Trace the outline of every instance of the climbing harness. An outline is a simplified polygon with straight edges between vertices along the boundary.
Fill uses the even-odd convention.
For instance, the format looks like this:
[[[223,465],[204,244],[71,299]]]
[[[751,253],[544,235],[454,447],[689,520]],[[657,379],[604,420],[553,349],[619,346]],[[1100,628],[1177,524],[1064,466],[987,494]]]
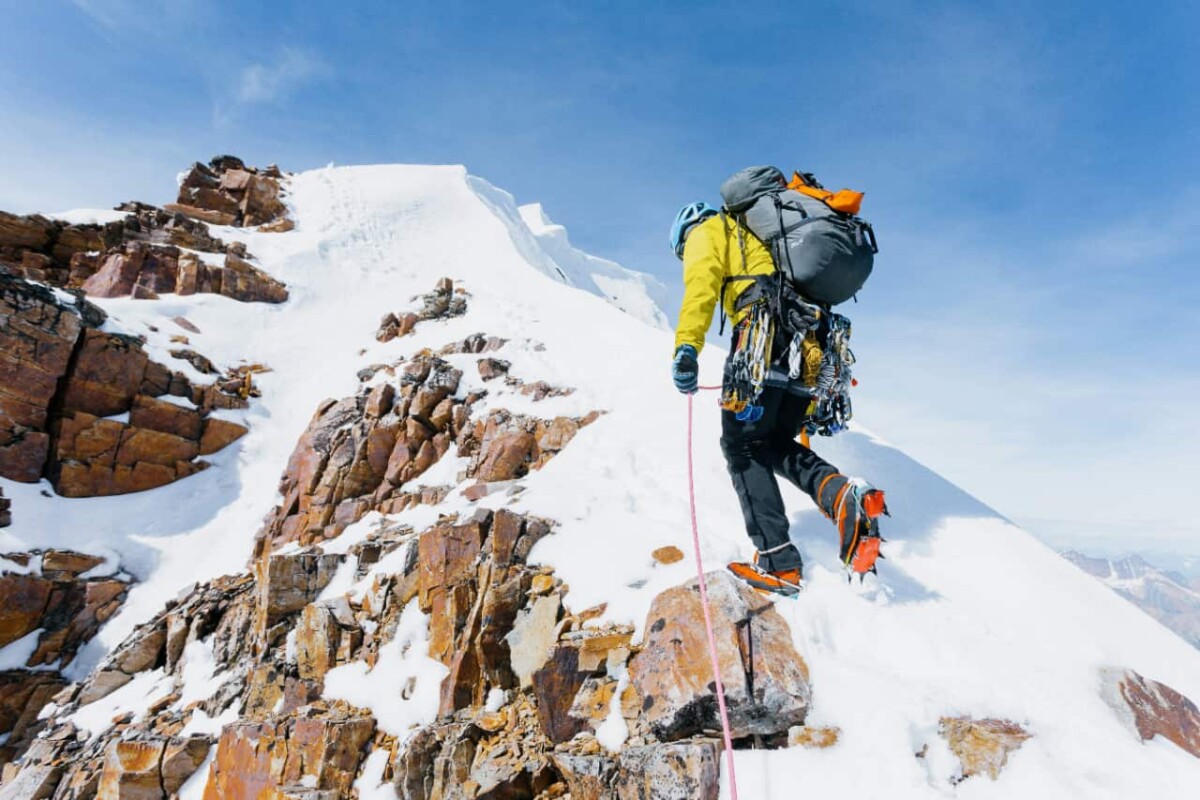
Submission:
[[[730,800],[738,800],[731,732],[714,632],[710,611],[699,537],[696,509],[693,452],[693,394],[688,394],[687,460],[690,515],[701,602],[715,682],[719,713],[722,725],[723,737],[729,778]],[[700,389],[715,389],[720,387],[701,386]]]

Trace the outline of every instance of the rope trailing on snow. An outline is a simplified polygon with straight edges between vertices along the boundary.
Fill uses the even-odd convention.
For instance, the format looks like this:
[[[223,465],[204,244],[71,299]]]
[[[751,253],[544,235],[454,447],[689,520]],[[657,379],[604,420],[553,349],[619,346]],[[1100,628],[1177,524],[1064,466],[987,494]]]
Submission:
[[[735,773],[732,740],[723,684],[720,674],[720,669],[715,637],[710,613],[704,569],[702,560],[696,510],[693,456],[693,394],[688,394],[687,464],[688,474],[690,515],[702,608],[715,681],[719,713],[721,719],[729,779],[729,784],[731,800],[738,800]],[[716,387],[701,386],[700,389],[709,390],[722,388]]]

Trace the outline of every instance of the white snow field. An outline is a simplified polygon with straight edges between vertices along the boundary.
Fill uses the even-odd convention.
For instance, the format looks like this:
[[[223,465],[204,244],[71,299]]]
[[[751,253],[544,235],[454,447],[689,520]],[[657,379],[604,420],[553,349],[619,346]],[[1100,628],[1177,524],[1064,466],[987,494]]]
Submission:
[[[177,330],[171,319],[182,314],[200,328],[191,345],[221,365],[260,360],[274,370],[258,377],[263,396],[241,415],[252,431],[197,476],[143,494],[83,500],[44,497],[42,487],[0,482],[13,501],[14,525],[0,533],[2,550],[57,546],[113,554],[139,581],[126,606],[70,668],[78,678],[141,622],[193,582],[244,569],[259,522],[277,500],[277,482],[292,449],[321,399],[353,394],[359,369],[484,331],[511,340],[497,355],[512,362],[511,375],[577,388],[574,394],[537,403],[510,392],[493,392],[475,413],[497,405],[542,416],[607,411],[543,469],[531,475],[512,508],[558,520],[558,533],[539,542],[530,560],[553,565],[570,588],[566,601],[578,610],[606,601],[608,619],[642,625],[651,599],[661,590],[695,576],[693,560],[658,567],[649,552],[669,543],[691,552],[685,469],[686,403],[668,379],[673,334],[659,325],[654,281],[578,253],[544,217],[458,167],[374,166],[319,169],[293,176],[288,191],[297,230],[282,235],[214,228],[222,238],[244,240],[263,268],[288,284],[292,299],[281,306],[242,304],[217,296],[165,297],[159,301],[101,300],[113,327],[148,334],[153,348]],[[1200,792],[1200,761],[1159,738],[1144,745],[1101,700],[1099,669],[1126,666],[1200,700],[1200,653],[1016,526],[860,427],[835,439],[814,442],[823,457],[887,490],[893,517],[884,521],[885,549],[879,577],[850,585],[837,566],[834,529],[796,489],[784,487],[795,538],[805,555],[808,590],[798,599],[777,602],[812,673],[814,704],[810,722],[841,727],[841,741],[829,750],[738,751],[736,758],[740,795],[767,800],[802,797],[913,798],[1185,798]],[[711,570],[750,550],[718,447],[719,409],[711,391],[696,398],[697,495],[704,561]],[[941,715],[1011,718],[1033,733],[996,782],[981,776],[951,786],[956,764],[936,732]],[[382,314],[401,310],[445,275],[471,292],[466,316],[418,325],[415,334],[380,345],[373,337]],[[457,491],[440,507],[406,512],[415,524],[431,523],[438,512],[471,505]],[[702,383],[716,383],[724,353],[712,346],[702,353]],[[452,451],[421,482],[453,481],[457,467]],[[463,392],[480,384],[471,356],[454,356],[466,367]],[[479,502],[496,506],[512,500],[499,492]]]

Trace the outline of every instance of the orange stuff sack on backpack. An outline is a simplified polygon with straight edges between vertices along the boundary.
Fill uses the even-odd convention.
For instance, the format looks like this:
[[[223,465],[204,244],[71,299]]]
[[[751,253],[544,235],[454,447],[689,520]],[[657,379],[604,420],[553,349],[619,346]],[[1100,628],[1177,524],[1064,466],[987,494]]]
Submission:
[[[859,213],[864,195],[863,193],[847,189],[832,192],[823,188],[813,180],[806,180],[805,176],[798,172],[794,172],[793,177],[787,188],[822,201],[833,210],[848,214],[855,215]]]

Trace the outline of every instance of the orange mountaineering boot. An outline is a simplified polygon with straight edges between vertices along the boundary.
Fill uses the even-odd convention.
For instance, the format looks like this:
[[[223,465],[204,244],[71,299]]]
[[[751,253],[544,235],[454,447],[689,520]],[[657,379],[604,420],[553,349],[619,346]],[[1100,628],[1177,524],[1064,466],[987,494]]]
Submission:
[[[888,515],[885,493],[864,480],[837,474],[825,478],[818,491],[818,504],[823,512],[837,525],[840,539],[840,557],[842,562],[852,573],[863,577],[867,572],[876,573],[876,560],[883,557],[880,552],[880,546],[883,541],[879,531],[879,516]]]
[[[757,590],[764,593],[772,593],[790,597],[798,594],[802,589],[802,568],[777,571],[768,571],[757,565],[758,556],[756,552],[753,563],[745,562],[733,562],[727,565],[727,569],[737,577]]]

